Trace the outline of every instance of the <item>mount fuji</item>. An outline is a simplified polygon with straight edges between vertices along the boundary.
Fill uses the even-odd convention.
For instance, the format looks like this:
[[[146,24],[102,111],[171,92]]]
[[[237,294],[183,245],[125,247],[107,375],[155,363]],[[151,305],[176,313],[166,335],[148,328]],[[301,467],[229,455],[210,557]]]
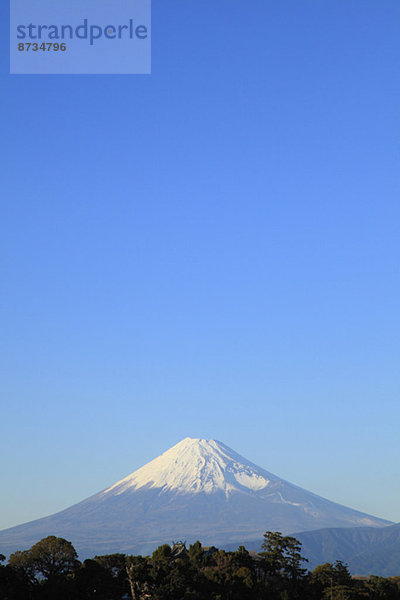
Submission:
[[[89,498],[56,514],[8,529],[0,531],[0,552],[7,554],[28,548],[42,538],[49,535],[61,536],[71,541],[81,556],[119,552],[139,554],[150,552],[161,543],[170,543],[174,540],[185,540],[191,543],[198,539],[204,544],[241,544],[261,537],[266,530],[280,530],[283,534],[332,527],[382,527],[391,523],[351,509],[325,499],[283,480],[247,460],[219,441],[187,438],[127,477]]]

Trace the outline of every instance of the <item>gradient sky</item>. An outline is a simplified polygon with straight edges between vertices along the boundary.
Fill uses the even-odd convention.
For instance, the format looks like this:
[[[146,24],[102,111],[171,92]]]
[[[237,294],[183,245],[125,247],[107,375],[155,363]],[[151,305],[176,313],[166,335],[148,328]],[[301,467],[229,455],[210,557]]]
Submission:
[[[153,0],[152,76],[8,76],[8,11],[1,5],[1,142],[2,192],[0,226],[1,264],[0,326],[1,412],[0,529],[60,510],[108,486],[187,436],[219,439],[255,463],[296,484],[335,501],[395,521],[400,521],[399,435],[400,349],[400,179],[399,156],[400,114],[400,3],[396,0],[170,0]]]

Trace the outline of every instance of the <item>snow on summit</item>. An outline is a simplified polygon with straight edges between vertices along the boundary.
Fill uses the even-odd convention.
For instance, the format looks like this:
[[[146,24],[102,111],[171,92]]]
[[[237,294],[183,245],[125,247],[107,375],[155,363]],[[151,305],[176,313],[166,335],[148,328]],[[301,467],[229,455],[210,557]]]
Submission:
[[[195,439],[187,437],[161,455],[122,480],[105,490],[104,494],[112,493],[118,495],[130,490],[135,491],[141,488],[160,488],[164,491],[173,491],[179,493],[191,493],[204,492],[208,494],[218,491],[228,493],[233,490],[243,490],[254,491],[266,488],[274,476],[257,467],[217,440]]]
[[[180,539],[192,543],[199,539],[204,545],[242,544],[249,540],[261,539],[265,530],[276,530],[285,534],[329,527],[385,526],[388,522],[329,501],[284,480],[255,465],[220,442],[213,440],[186,438],[130,475],[106,489],[58,513],[0,532],[0,548],[4,554],[28,548],[47,535],[56,535],[71,541],[81,555],[90,556],[119,552],[141,554],[152,552],[158,545]]]

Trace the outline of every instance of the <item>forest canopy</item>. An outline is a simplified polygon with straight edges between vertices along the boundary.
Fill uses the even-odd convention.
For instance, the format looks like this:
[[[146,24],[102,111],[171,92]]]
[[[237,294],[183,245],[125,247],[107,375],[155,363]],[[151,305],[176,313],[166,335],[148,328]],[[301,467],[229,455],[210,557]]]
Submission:
[[[213,547],[203,547],[200,541],[188,546],[183,542],[161,545],[149,556],[133,556],[120,553],[94,557],[80,562],[71,542],[51,535],[36,543],[28,550],[16,552],[9,557],[8,563],[0,566],[0,600],[227,600],[400,600],[400,577],[352,577],[347,566],[340,561],[323,564],[310,571],[306,569],[306,561],[301,554],[301,543],[293,537],[284,536],[279,532],[266,531],[261,553],[249,552],[243,545],[232,553]],[[5,563],[5,557],[0,554],[0,562]]]

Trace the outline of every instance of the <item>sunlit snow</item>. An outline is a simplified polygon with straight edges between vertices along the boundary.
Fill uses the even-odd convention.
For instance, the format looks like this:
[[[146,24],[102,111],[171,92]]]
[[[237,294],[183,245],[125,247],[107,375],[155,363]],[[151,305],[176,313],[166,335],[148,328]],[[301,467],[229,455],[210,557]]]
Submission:
[[[208,545],[220,545],[234,542],[242,545],[247,540],[261,539],[266,530],[278,530],[285,534],[328,527],[385,526],[388,522],[334,503],[296,486],[259,467],[218,441],[186,438],[165,453],[110,487],[56,514],[0,532],[1,550],[6,553],[28,548],[47,535],[56,535],[72,541],[76,548],[88,556],[113,552],[146,553],[163,543],[170,543],[175,539],[187,540],[191,543],[197,539]]]
[[[194,439],[188,437],[155,459],[125,478],[107,489],[104,493],[121,494],[129,489],[136,490],[143,488],[161,488],[165,490],[187,493],[205,492],[209,494],[221,490],[226,493],[243,488],[250,490],[260,490],[268,486],[270,480],[265,477],[262,471],[226,447],[221,443],[214,440]]]

